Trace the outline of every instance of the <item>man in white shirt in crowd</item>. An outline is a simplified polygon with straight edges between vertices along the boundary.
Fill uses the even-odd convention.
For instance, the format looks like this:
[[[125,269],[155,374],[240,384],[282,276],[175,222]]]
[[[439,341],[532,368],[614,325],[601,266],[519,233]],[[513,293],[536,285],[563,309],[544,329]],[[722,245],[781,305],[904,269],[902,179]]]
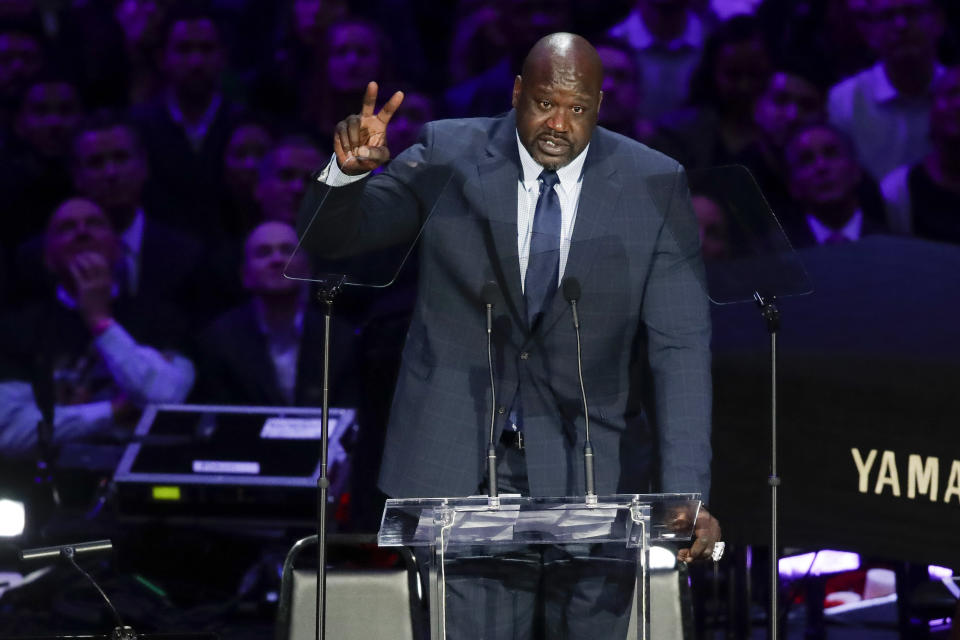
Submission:
[[[878,181],[897,166],[914,163],[929,151],[928,118],[931,102],[931,83],[942,71],[936,57],[937,43],[944,30],[944,15],[936,0],[872,0],[862,10],[861,28],[868,43],[879,59],[877,64],[835,85],[829,93],[828,108],[830,121],[853,140],[864,168]]]
[[[676,0],[669,2],[654,0],[637,0],[635,7],[624,21],[610,28],[609,37],[624,40],[635,53],[641,85],[638,111],[643,117],[655,120],[667,113],[683,106],[687,98],[690,77],[699,62],[707,33],[706,27],[701,19],[692,9],[690,0]]]

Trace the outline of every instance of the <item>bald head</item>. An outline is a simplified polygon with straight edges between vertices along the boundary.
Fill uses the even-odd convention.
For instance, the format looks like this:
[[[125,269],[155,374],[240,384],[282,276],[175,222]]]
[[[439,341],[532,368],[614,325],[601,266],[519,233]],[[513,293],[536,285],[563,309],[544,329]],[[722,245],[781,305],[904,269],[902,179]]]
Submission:
[[[593,88],[595,93],[599,93],[603,78],[603,66],[596,50],[584,37],[574,34],[561,32],[544,36],[533,46],[524,61],[521,73],[521,78],[542,78],[544,74],[566,76],[567,80],[579,79],[589,88]]]
[[[570,163],[586,148],[596,124],[602,93],[603,68],[599,57],[593,46],[581,36],[568,33],[554,33],[539,40],[526,57],[520,75],[516,77],[513,92],[513,105],[516,110],[517,131],[521,141],[536,162],[545,168],[555,170]]]
[[[46,229],[44,249],[45,265],[63,282],[71,281],[70,266],[80,254],[90,253],[99,254],[109,264],[115,264],[118,248],[116,236],[106,215],[99,205],[87,199],[79,198],[71,198],[60,204],[51,216]]]

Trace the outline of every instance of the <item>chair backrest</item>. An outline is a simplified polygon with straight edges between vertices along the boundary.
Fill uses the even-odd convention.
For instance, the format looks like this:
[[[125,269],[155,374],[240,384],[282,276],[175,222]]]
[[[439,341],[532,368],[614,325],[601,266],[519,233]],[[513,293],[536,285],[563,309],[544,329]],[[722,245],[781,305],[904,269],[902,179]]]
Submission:
[[[397,549],[404,566],[385,569],[327,569],[326,637],[342,640],[381,638],[386,637],[407,640],[418,638],[425,624],[420,579],[415,558],[409,549]],[[274,640],[311,640],[316,638],[316,569],[296,568],[297,560],[303,552],[316,549],[317,539],[315,535],[300,540],[291,547],[284,563]],[[376,541],[376,536],[339,534],[328,537],[330,546],[361,552]]]
[[[329,570],[327,574],[326,637],[341,640],[369,640],[373,638],[388,638],[400,640],[414,640],[414,630],[411,615],[411,597],[408,572],[404,569],[385,570]],[[294,569],[293,573],[292,600],[288,630],[288,640],[312,640],[316,638],[315,622],[316,610],[316,573],[311,570]]]

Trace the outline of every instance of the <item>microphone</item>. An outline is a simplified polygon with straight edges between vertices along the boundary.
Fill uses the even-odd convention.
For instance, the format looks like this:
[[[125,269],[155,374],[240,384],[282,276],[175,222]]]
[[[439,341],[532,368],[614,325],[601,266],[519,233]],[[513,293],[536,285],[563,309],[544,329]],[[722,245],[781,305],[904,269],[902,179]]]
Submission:
[[[590,424],[588,406],[583,377],[581,346],[580,324],[577,307],[577,303],[581,295],[580,282],[574,277],[566,277],[562,283],[562,289],[565,300],[569,303],[572,311],[572,316],[577,342],[577,356],[578,372],[585,422],[585,433],[584,456],[586,492],[586,505],[597,505],[597,500],[595,484],[594,456],[590,436]]]
[[[496,466],[497,462],[495,438],[496,395],[492,351],[493,310],[499,294],[499,289],[496,281],[487,281],[481,291],[481,297],[486,315],[487,355],[491,398],[489,435],[487,451],[488,481],[488,490],[489,506],[493,508],[499,508],[500,504],[498,494]]]
[[[95,588],[109,609],[114,619],[115,625],[111,635],[111,640],[135,640],[138,636],[130,626],[125,625],[119,613],[107,595],[91,575],[76,562],[76,556],[108,551],[112,550],[112,542],[108,539],[96,541],[22,550],[20,554],[21,561],[46,560],[56,558],[64,560],[85,577],[88,582]]]

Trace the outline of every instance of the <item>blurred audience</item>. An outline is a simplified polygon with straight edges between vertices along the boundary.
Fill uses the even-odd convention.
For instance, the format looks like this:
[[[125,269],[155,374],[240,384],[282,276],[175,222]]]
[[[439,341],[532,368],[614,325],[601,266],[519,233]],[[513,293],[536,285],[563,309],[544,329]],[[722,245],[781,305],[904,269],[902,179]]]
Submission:
[[[456,41],[451,56],[466,56],[472,60],[484,48],[490,48],[481,54],[491,59],[493,51],[499,53],[494,64],[455,84],[445,94],[447,116],[456,117],[479,115],[495,115],[509,110],[514,79],[520,70],[531,43],[549,33],[569,30],[571,26],[571,5],[564,0],[498,0],[489,8],[480,3],[476,4],[473,11],[465,14],[454,28],[458,31],[478,31],[489,36],[490,43],[478,37],[472,52],[462,51]],[[457,62],[451,62],[451,76],[465,75],[456,69]],[[477,22],[481,25],[464,25],[464,22]]]
[[[300,204],[312,175],[323,165],[325,158],[316,145],[308,138],[301,136],[284,138],[266,153],[260,165],[255,197],[260,206],[262,219],[281,222],[291,225],[295,225]]]
[[[759,131],[754,118],[754,104],[767,86],[771,71],[771,64],[759,22],[751,16],[740,15],[720,25],[706,42],[702,58],[691,79],[689,107],[669,114],[658,123],[658,130],[651,142],[652,146],[681,162],[688,170],[737,162],[739,154],[758,140]]]
[[[841,132],[827,124],[817,124],[800,129],[787,144],[785,154],[789,188],[795,202],[797,215],[783,221],[784,230],[795,248],[829,244],[843,244],[857,241],[867,235],[886,232],[885,226],[880,223],[876,212],[866,212],[858,191],[863,171],[858,162],[852,142]]]
[[[745,148],[738,159],[750,169],[775,213],[785,212],[789,208],[790,196],[786,181],[786,173],[783,163],[783,153],[785,144],[800,127],[826,121],[826,85],[814,70],[802,64],[783,63],[777,66],[755,106],[754,117],[759,130],[757,139]]]
[[[164,85],[160,68],[161,50],[166,39],[164,31],[168,14],[173,3],[171,0],[121,0],[114,5],[114,18],[122,33],[122,51],[116,51],[126,62],[127,96],[130,104],[139,104],[152,101],[160,96]]]
[[[638,115],[655,120],[680,108],[686,103],[691,79],[703,52],[707,35],[707,27],[693,9],[691,0],[636,0],[635,6],[625,20],[610,29],[610,36],[625,41],[634,52],[640,85],[639,92]]]
[[[930,90],[933,80],[943,71],[936,58],[937,43],[944,30],[944,15],[935,0],[872,0],[866,3],[858,2],[864,36],[879,60],[875,65],[842,81],[830,90],[828,103],[830,121],[853,140],[864,168],[878,181],[894,168],[920,160],[929,150],[929,130]],[[848,0],[851,6],[858,0]]]
[[[78,88],[72,81],[62,76],[51,73],[37,78],[26,87],[15,117],[13,133],[4,149],[0,167],[0,196],[5,204],[6,220],[2,242],[11,252],[20,242],[42,230],[49,211],[72,192],[68,161],[73,133],[83,114]]]
[[[602,87],[603,100],[599,115],[599,124],[614,131],[643,142],[649,141],[654,132],[654,126],[651,120],[642,116],[639,106],[643,89],[640,80],[640,71],[629,47],[621,41],[607,39],[594,43],[603,66],[604,76]]]
[[[26,21],[0,22],[0,135],[6,137],[27,86],[34,80],[41,70],[44,61],[43,36],[39,26]]]
[[[197,240],[156,220],[144,198],[144,188],[150,176],[149,166],[137,132],[133,125],[123,117],[108,111],[101,111],[80,124],[73,141],[72,177],[76,191],[100,206],[110,221],[119,241],[119,257],[123,266],[123,281],[119,285],[124,295],[145,301],[163,301],[177,305],[186,312],[193,314],[201,249]],[[29,298],[54,284],[41,276],[48,275],[41,267],[42,239],[38,237],[21,246],[18,255],[19,284]]]
[[[322,402],[322,355],[324,319],[319,309],[307,305],[308,289],[302,281],[287,279],[283,275],[289,261],[304,261],[304,254],[293,255],[298,241],[293,227],[283,222],[267,221],[256,227],[245,241],[242,271],[243,286],[250,296],[249,301],[218,318],[201,336],[201,368],[200,383],[194,397],[203,402],[268,406],[296,405],[301,406],[320,406]],[[355,380],[351,378],[351,363],[355,356],[353,330],[336,320],[331,328],[331,380],[335,381],[331,400],[335,406],[356,406]],[[298,273],[307,273],[306,264],[294,264],[289,268]]]
[[[309,87],[304,87],[304,78],[321,77],[320,68],[324,65],[327,52],[327,34],[331,25],[348,17],[346,0],[295,0],[288,5],[288,11],[281,22],[284,32],[270,59],[260,60],[251,83],[250,92],[250,103],[253,108],[288,120],[300,118],[305,95],[309,93]]]
[[[238,109],[223,96],[219,82],[226,54],[214,16],[201,8],[192,10],[189,4],[180,10],[171,10],[164,28],[160,67],[165,81],[163,94],[149,103],[136,107],[132,113],[140,129],[150,166],[158,186],[151,194],[155,207],[154,215],[171,225],[188,230],[204,238],[210,238],[219,234],[219,212],[222,184],[222,160]]]
[[[260,208],[255,195],[262,161],[272,145],[272,135],[264,125],[254,120],[242,122],[235,127],[229,136],[223,162],[223,180],[224,184],[223,199],[221,206],[221,230],[232,237],[242,237],[252,229],[260,217]]]
[[[302,120],[318,132],[327,135],[341,118],[343,113],[353,113],[361,102],[367,83],[375,78],[384,88],[385,95],[393,78],[389,37],[374,23],[362,18],[348,17],[331,24],[327,29],[325,57],[310,79],[310,84],[303,98],[301,113]]]
[[[11,457],[33,455],[38,443],[37,425],[43,413],[53,414],[52,445],[57,446],[73,441],[112,438],[117,430],[128,435],[138,408],[149,402],[180,402],[187,396],[196,375],[192,363],[184,355],[181,340],[183,327],[173,312],[167,312],[160,303],[138,304],[122,293],[124,266],[117,237],[104,211],[92,201],[74,198],[63,202],[51,216],[45,236],[44,261],[58,283],[54,294],[3,317],[0,348],[0,452]]]
[[[721,205],[714,199],[707,195],[693,193],[692,198],[692,204],[698,223],[702,255],[705,261],[714,261],[730,259],[732,252],[729,224],[726,213]]]
[[[882,187],[887,204],[890,228],[896,233],[909,234],[931,240],[960,244],[960,67],[954,66],[947,70],[934,82],[930,124],[932,151],[918,163],[898,167],[883,180]]]

